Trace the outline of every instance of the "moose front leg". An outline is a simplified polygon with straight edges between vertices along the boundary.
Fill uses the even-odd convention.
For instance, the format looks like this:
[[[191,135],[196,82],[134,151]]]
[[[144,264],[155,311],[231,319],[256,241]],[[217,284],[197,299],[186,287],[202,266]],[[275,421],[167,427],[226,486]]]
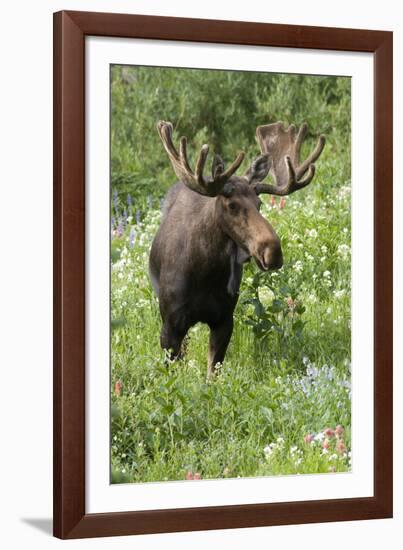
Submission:
[[[215,364],[223,362],[229,342],[230,341],[233,329],[233,320],[232,316],[226,319],[218,325],[211,327],[208,357],[208,370],[207,377],[210,378],[214,376],[215,372]]]
[[[177,359],[181,359],[182,355],[182,343],[187,331],[179,330],[172,324],[168,322],[164,322],[161,332],[160,338],[160,342],[162,349],[168,351],[170,354],[170,359],[173,360]]]

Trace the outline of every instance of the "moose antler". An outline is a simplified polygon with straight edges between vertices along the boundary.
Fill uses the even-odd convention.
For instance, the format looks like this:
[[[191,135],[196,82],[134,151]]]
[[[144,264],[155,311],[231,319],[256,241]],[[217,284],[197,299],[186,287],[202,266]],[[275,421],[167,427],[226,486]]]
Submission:
[[[206,179],[203,175],[203,172],[209,149],[208,145],[203,145],[196,163],[194,173],[190,167],[187,155],[187,141],[185,137],[180,137],[179,154],[172,141],[173,127],[170,122],[163,121],[159,121],[157,125],[158,132],[176,175],[181,182],[194,191],[205,196],[215,197],[222,191],[225,184],[238,168],[244,159],[244,153],[240,152],[235,160],[227,170],[224,170],[224,163],[217,155],[214,163],[213,178]]]
[[[301,164],[300,159],[301,146],[306,134],[308,125],[304,122],[296,134],[296,127],[292,125],[286,130],[282,122],[276,122],[276,123],[260,126],[256,130],[256,134],[262,153],[266,153],[270,155],[272,161],[272,165],[269,173],[275,178],[275,185],[264,183],[256,183],[255,188],[257,194],[264,193],[268,193],[274,195],[288,195],[308,185],[313,179],[315,172],[315,167],[314,163],[319,157],[325,145],[325,137],[321,134],[315,148],[309,156]]]

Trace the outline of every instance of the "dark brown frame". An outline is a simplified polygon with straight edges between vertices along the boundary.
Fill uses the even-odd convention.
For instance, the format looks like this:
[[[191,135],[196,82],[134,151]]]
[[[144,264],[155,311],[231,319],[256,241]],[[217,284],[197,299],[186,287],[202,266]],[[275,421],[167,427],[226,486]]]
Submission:
[[[156,17],[152,16],[63,11],[54,14],[54,535],[60,538],[73,538],[307,523],[392,517],[392,167],[392,71],[393,37],[391,32],[228,21]],[[374,298],[375,302],[374,329],[374,417],[375,433],[374,462],[374,497],[364,498],[210,507],[116,513],[86,514],[85,507],[85,172],[85,137],[84,102],[85,72],[84,61],[85,39],[88,35],[172,40],[365,52],[374,53],[374,243],[375,249]]]

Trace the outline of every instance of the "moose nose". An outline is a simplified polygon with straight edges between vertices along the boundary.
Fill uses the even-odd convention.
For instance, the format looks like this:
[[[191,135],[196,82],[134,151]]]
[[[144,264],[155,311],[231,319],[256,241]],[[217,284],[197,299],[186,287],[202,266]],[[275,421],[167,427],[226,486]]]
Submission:
[[[280,269],[283,265],[283,258],[281,246],[279,241],[265,245],[260,257],[262,265],[265,270],[271,270]]]

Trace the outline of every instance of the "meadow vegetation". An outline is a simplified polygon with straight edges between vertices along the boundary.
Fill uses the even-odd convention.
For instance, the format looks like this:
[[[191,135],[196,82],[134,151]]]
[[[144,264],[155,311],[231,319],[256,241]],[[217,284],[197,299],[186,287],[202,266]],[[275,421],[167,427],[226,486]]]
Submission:
[[[351,467],[350,275],[350,80],[346,78],[114,66],[111,72],[111,451],[112,483],[237,477],[348,471]],[[159,347],[160,319],[157,300],[148,278],[148,254],[160,219],[163,196],[176,179],[154,128],[160,118],[174,123],[175,138],[185,134],[189,140],[189,153],[198,151],[203,142],[230,161],[241,148],[248,155],[244,166],[260,153],[253,135],[257,125],[280,120],[298,125],[305,121],[309,123],[308,149],[320,132],[325,134],[328,142],[318,162],[316,176],[309,187],[282,200],[264,194],[262,211],[281,238],[285,263],[281,271],[262,274],[253,263],[246,264],[235,319],[235,327],[226,358],[215,380],[206,382],[208,329],[200,324],[190,330],[185,359],[171,363]]]

